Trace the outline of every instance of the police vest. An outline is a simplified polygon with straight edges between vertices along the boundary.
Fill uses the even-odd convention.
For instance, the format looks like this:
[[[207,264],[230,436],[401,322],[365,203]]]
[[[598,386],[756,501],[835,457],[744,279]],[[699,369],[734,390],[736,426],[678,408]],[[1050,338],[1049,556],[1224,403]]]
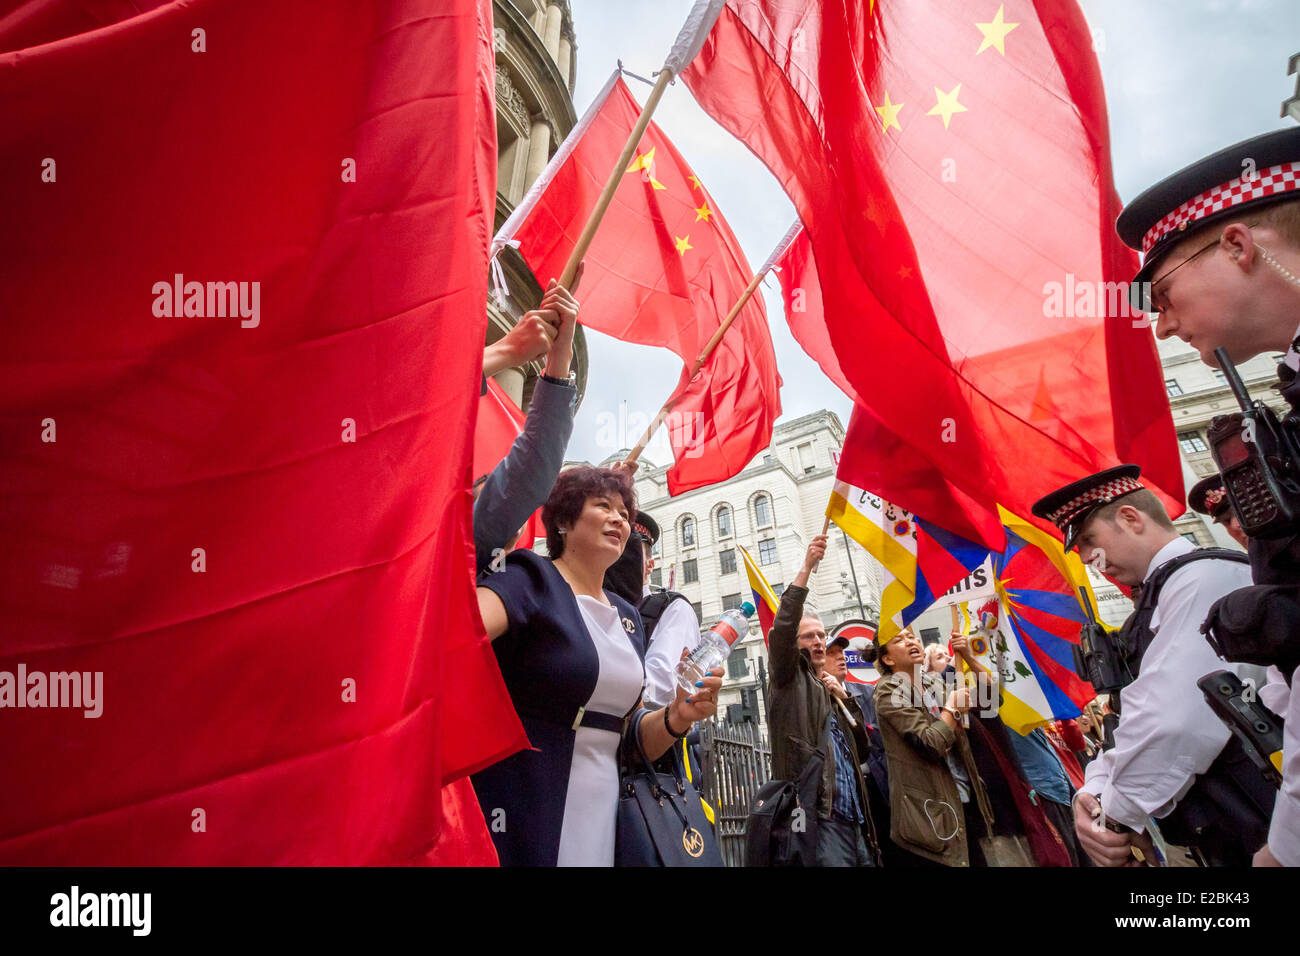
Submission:
[[[1121,628],[1121,640],[1128,651],[1130,669],[1135,677],[1139,674],[1142,658],[1155,638],[1150,625],[1163,585],[1173,573],[1191,563],[1200,560],[1213,559],[1233,561],[1239,563],[1250,563],[1246,554],[1228,549],[1215,547],[1198,549],[1165,562],[1153,574],[1150,579],[1141,585],[1134,597],[1135,609]]]
[[[679,599],[689,602],[685,595],[678,592],[666,590],[652,593],[643,599],[638,609],[641,617],[648,646],[658,622],[673,601]]]
[[[1253,852],[1266,841],[1276,790],[1269,785],[1250,760],[1236,736],[1232,735],[1206,772],[1197,776],[1192,786],[1169,815],[1157,822],[1167,841],[1193,849],[1207,866],[1249,866]],[[1150,625],[1163,585],[1174,572],[1194,561],[1212,559],[1249,563],[1246,554],[1222,548],[1201,548],[1163,563],[1135,595],[1135,609],[1122,627],[1121,637],[1129,651],[1129,667],[1136,678],[1140,670],[1141,660],[1154,638]],[[1198,688],[1188,688],[1189,693],[1200,693]]]

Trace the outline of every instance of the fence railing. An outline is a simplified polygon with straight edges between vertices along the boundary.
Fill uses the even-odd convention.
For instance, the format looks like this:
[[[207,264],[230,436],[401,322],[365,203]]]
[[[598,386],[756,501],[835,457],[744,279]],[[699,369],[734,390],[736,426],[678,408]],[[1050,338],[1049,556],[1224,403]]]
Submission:
[[[726,866],[742,866],[745,823],[757,792],[771,777],[771,756],[769,744],[754,722],[733,723],[715,718],[700,723],[700,756],[704,799],[714,808],[716,836]]]

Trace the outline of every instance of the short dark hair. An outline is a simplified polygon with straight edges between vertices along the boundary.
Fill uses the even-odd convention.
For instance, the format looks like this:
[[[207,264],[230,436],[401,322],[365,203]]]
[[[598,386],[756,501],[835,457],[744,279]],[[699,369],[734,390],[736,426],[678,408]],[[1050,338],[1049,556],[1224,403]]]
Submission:
[[[542,521],[545,528],[548,553],[552,559],[561,557],[565,546],[565,536],[558,531],[561,525],[573,526],[590,498],[611,494],[622,498],[630,519],[636,514],[635,493],[631,479],[625,472],[587,466],[577,466],[561,472],[542,510]]]

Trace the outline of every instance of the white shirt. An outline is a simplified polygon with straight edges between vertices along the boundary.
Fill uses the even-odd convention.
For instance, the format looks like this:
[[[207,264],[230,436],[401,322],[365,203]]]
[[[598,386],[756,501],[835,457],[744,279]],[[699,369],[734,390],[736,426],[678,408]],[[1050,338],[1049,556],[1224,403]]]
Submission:
[[[559,866],[613,866],[614,860],[619,778],[617,757],[620,735],[613,731],[583,726],[576,730],[557,860]],[[599,658],[599,674],[596,686],[585,707],[590,710],[621,716],[637,703],[643,684],[643,665],[622,622],[618,609],[588,595],[576,595],[578,604]]]
[[[1297,351],[1295,343],[1300,339],[1300,328],[1297,328],[1295,337],[1293,337],[1292,344],[1286,353],[1283,360],[1286,365],[1294,371],[1300,371],[1300,352]]]
[[[680,659],[682,650],[692,651],[701,640],[700,623],[691,604],[684,600],[672,600],[655,626],[646,657],[645,666],[647,684],[645,698],[654,707],[666,707],[676,695],[675,668]],[[650,592],[646,587],[642,596],[649,596]]]
[[[1300,867],[1300,720],[1287,720],[1284,724],[1283,769],[1283,784],[1277,796],[1268,837],[1268,846],[1274,857],[1286,867]],[[1300,667],[1293,674],[1288,709],[1290,713],[1300,713]]]
[[[1251,584],[1251,570],[1248,564],[1209,559],[1191,563],[1171,575],[1163,585],[1150,623],[1154,637],[1141,661],[1139,677],[1121,692],[1122,713],[1114,735],[1115,745],[1087,766],[1084,789],[1100,796],[1105,815],[1141,833],[1147,816],[1166,817],[1191,787],[1197,774],[1206,772],[1230,738],[1230,731],[1209,707],[1195,681],[1216,670],[1232,670],[1240,676],[1253,676],[1257,671],[1247,665],[1228,663],[1219,658],[1199,630],[1212,604],[1227,593]],[[1153,558],[1143,579],[1148,580],[1159,566],[1196,548],[1181,536],[1166,544]]]

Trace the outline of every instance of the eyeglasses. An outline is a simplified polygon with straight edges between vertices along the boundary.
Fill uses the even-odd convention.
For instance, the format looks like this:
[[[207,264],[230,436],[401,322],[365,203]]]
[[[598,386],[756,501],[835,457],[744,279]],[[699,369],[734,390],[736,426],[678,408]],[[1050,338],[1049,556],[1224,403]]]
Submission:
[[[1157,291],[1157,287],[1185,265],[1219,244],[1222,236],[1214,240],[1151,282],[1150,287],[1150,303],[1153,311],[1162,312],[1163,308],[1157,307],[1156,302],[1160,295]]]
[[[1224,235],[1220,233],[1220,236],[1194,253],[1150,283],[1149,288],[1150,292],[1149,301],[1152,307],[1152,311],[1161,312],[1164,310],[1154,306],[1158,295],[1155,288],[1184,266],[1215,246],[1219,245]],[[1253,228],[1259,223],[1254,222],[1245,224],[1247,228]]]

